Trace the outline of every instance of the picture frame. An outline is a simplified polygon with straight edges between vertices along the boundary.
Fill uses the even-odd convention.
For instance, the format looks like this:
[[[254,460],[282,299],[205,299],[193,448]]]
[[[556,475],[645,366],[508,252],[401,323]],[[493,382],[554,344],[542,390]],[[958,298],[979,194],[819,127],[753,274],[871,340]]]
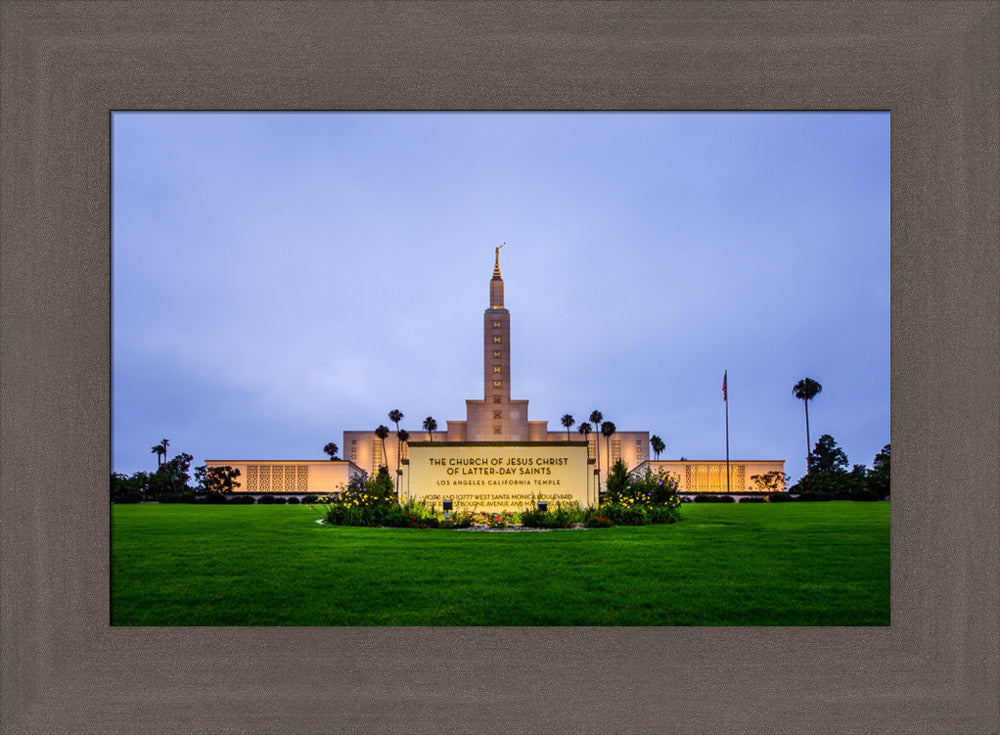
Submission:
[[[0,7],[2,119],[2,356],[0,360],[0,550],[0,720],[10,733],[357,732],[996,732],[1000,727],[998,696],[998,424],[997,169],[1000,3],[689,2],[685,3],[158,3],[152,4],[4,2]],[[127,628],[109,625],[110,323],[110,112],[127,109],[424,109],[891,110],[892,144],[892,622],[888,628]]]

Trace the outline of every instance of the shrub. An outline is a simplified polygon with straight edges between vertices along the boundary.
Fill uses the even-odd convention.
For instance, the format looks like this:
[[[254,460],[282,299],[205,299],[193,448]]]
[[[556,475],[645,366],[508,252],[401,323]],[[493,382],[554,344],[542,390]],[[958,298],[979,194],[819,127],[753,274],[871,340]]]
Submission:
[[[413,528],[427,528],[438,527],[440,522],[433,508],[422,500],[410,499],[398,504],[394,503],[388,507],[381,519],[381,524],[390,527]]]
[[[393,493],[391,480],[383,465],[376,478],[369,478],[364,474],[352,477],[344,490],[332,498],[320,498],[319,502],[327,504],[326,517],[327,522],[334,525],[371,526],[383,525],[384,518],[395,507],[399,507]]]
[[[299,504],[300,502],[299,498],[296,496],[291,496],[287,498],[287,504]]]
[[[159,498],[159,502],[164,503],[193,503],[196,499],[193,493],[164,493]]]
[[[769,502],[790,502],[796,499],[787,492],[775,492],[777,493],[772,493],[767,496]]]
[[[302,503],[313,503],[317,502],[318,498],[316,495],[305,495],[301,500]]]
[[[197,500],[193,492],[181,492],[179,493],[168,493],[162,494],[159,498],[159,502],[164,503],[195,503]]]
[[[738,503],[762,503],[767,502],[767,498],[762,496],[747,496],[739,498]]]
[[[703,494],[699,494],[694,497],[694,502],[699,503],[730,503],[735,502],[735,498],[727,494],[716,494],[714,493],[710,494],[707,493]]]
[[[284,504],[287,502],[285,497],[281,496],[263,495],[258,498],[257,503],[260,504]]]
[[[206,504],[226,504],[228,501],[226,495],[218,493],[209,493],[204,497],[202,502]]]
[[[342,502],[336,502],[327,506],[325,518],[327,522],[332,525],[365,526],[380,526],[388,510],[388,506],[379,506],[349,505]]]
[[[650,522],[646,509],[643,505],[627,505],[612,503],[606,503],[593,510],[595,514],[599,515],[610,521],[612,525],[621,526],[633,526],[646,525]]]
[[[439,526],[443,528],[468,528],[472,526],[475,519],[475,513],[466,510],[452,511],[449,518],[442,517],[439,522]]]
[[[379,467],[375,477],[365,482],[368,493],[385,502],[391,502],[395,497],[395,487],[386,466],[384,465]]]
[[[612,466],[607,477],[602,502],[612,503],[619,503],[624,494],[628,492],[630,483],[634,480],[630,477],[626,466],[622,460],[618,458]]]
[[[595,508],[589,508],[586,513],[585,517],[584,526],[591,528],[601,528],[610,527],[614,525],[612,521],[604,511],[603,509]]]
[[[585,513],[576,502],[568,503],[558,502],[545,511],[535,508],[522,510],[520,514],[520,524],[527,527],[544,528],[572,528],[585,522]]]
[[[648,467],[643,473],[625,477],[624,482],[614,468],[609,477],[606,491],[600,505],[604,517],[609,518],[614,525],[641,525],[647,523],[666,523],[678,520],[681,500],[677,493],[678,487],[678,478],[662,470],[654,472]],[[636,512],[625,512],[633,508]],[[649,512],[656,508],[654,514]]]
[[[122,490],[112,496],[112,501],[115,503],[137,503],[142,501],[143,499],[141,492],[137,490]]]
[[[233,496],[229,499],[229,503],[234,504],[254,504],[257,500],[255,495],[242,493]]]
[[[646,509],[647,519],[650,524],[665,524],[674,523],[678,521],[680,517],[678,510],[667,506],[652,506]]]

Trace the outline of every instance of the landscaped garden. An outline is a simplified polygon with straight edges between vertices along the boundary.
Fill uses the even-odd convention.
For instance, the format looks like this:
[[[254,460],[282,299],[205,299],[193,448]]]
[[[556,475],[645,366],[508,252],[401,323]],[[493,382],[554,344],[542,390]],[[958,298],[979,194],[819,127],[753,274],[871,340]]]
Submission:
[[[685,504],[678,523],[520,533],[496,533],[436,528],[349,527],[324,523],[329,505],[262,505],[112,504],[111,623],[120,625],[889,625],[889,502],[821,503]]]

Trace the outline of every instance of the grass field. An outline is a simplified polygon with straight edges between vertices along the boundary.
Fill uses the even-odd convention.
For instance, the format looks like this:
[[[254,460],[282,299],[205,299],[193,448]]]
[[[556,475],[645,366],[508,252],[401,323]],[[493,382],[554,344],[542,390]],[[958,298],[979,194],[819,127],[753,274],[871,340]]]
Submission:
[[[321,512],[301,506],[112,505],[111,623],[122,625],[888,625],[890,605],[889,503],[828,502],[771,504],[689,504],[682,506],[682,521],[676,525],[520,533],[332,527],[316,524]]]

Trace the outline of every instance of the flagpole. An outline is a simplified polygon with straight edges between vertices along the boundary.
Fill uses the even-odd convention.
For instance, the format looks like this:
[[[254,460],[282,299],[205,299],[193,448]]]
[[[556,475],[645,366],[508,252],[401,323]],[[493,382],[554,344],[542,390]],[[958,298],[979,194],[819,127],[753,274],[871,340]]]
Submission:
[[[724,374],[723,390],[725,406],[726,422],[726,458],[727,480],[727,494],[731,494],[731,487],[730,482],[731,478],[730,467],[729,444],[728,410],[727,370]]]

